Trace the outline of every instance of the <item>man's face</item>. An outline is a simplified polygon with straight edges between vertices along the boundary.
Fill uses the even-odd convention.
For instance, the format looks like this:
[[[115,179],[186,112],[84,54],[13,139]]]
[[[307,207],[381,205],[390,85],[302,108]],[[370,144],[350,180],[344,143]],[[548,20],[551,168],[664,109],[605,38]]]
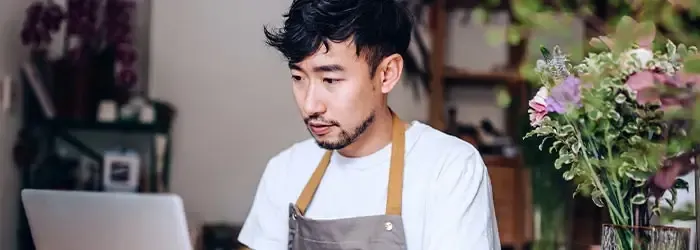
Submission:
[[[356,140],[373,122],[375,109],[381,102],[381,92],[378,88],[377,77],[371,77],[368,63],[363,56],[357,56],[355,44],[351,42],[334,43],[329,41],[328,50],[323,46],[316,52],[301,62],[290,66],[292,76],[294,96],[308,130],[316,140],[319,146],[326,149],[342,149]]]

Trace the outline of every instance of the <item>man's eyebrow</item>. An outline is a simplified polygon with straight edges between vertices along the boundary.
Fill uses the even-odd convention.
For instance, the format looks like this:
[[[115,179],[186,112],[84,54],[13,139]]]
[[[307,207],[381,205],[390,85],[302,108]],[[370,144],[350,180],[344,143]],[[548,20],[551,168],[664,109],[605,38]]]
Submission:
[[[295,64],[289,63],[288,66],[291,70],[297,70],[301,71],[301,68]]]
[[[334,72],[345,71],[345,68],[340,65],[336,64],[332,64],[328,65],[323,65],[312,68],[314,72]],[[288,65],[291,70],[297,70],[302,71],[301,67],[295,64],[288,64]]]
[[[313,69],[314,72],[337,72],[346,70],[340,65],[334,64],[330,64],[332,65],[324,65],[318,66]]]

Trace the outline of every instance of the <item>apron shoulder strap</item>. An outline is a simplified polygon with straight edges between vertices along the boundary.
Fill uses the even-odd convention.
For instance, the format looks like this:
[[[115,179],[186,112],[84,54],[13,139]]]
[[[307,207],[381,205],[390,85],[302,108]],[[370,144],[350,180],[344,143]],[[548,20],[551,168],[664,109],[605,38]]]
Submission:
[[[317,167],[313,173],[310,179],[307,183],[301,194],[297,200],[296,205],[302,215],[305,213],[312,200],[321,181],[330,163],[331,156],[333,152],[329,150],[324,153],[322,158]]]

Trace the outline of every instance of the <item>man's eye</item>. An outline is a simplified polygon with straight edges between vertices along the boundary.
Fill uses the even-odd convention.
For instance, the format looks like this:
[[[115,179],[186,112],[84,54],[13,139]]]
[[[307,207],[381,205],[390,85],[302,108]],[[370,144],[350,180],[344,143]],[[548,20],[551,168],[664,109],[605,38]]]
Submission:
[[[297,81],[301,81],[301,76],[292,75],[292,80],[296,82]]]
[[[325,78],[324,77],[323,82],[329,84],[333,84],[337,83],[341,81],[341,79],[340,79]]]

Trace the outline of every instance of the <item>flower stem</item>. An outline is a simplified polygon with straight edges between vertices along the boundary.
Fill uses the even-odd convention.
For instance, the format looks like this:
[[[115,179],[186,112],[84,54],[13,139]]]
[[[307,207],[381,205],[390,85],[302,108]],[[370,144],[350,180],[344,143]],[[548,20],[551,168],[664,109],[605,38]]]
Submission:
[[[591,174],[590,175],[593,182],[596,187],[600,190],[603,197],[608,205],[608,209],[611,214],[611,218],[614,222],[622,220],[622,221],[626,221],[626,217],[623,216],[614,205],[614,204],[604,188],[606,187],[602,183],[598,177],[596,172],[589,158],[587,153],[584,151],[582,154],[587,167]],[[579,130],[577,125],[566,118],[567,122],[574,127],[574,131],[577,141],[583,145],[583,141],[582,136]]]

